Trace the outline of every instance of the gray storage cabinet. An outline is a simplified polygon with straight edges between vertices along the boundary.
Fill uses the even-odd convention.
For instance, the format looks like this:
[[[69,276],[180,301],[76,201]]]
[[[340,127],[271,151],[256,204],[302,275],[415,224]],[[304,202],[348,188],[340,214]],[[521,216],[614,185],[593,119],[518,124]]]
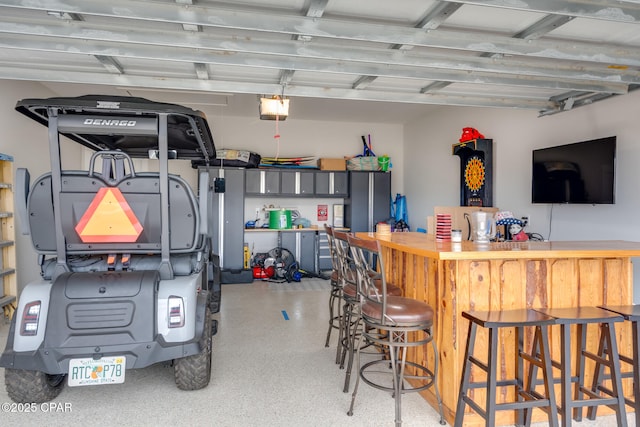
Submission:
[[[220,267],[224,270],[235,269],[243,269],[244,259],[243,249],[244,239],[244,204],[245,170],[241,168],[223,168],[209,167],[210,185],[215,188],[215,178],[224,178],[225,188],[224,193],[213,193],[210,208],[212,213],[213,223],[209,225],[213,238],[213,253],[220,256]]]
[[[349,198],[345,200],[344,215],[345,227],[349,228],[351,232],[360,232],[375,231],[375,224],[388,220],[390,216],[391,186],[391,172],[363,171],[349,171]]]
[[[317,272],[316,232],[312,230],[313,231],[283,231],[281,237],[282,247],[290,251],[295,257],[300,269],[312,273]]]
[[[246,180],[245,187],[239,191],[242,193],[246,191],[246,195],[253,196],[278,195],[280,194],[280,172],[275,170],[246,169]]]
[[[280,195],[285,196],[314,196],[314,187],[315,175],[313,171],[303,171],[283,170],[279,172],[280,174]]]
[[[348,197],[348,172],[334,171],[317,171],[315,174],[315,196],[341,197]]]

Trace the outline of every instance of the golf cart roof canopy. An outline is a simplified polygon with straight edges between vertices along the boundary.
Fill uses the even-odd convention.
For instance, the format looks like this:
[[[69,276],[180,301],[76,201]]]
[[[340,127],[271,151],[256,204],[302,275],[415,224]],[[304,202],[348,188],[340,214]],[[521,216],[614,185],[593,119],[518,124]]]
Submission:
[[[207,162],[215,158],[215,145],[206,118],[203,112],[174,104],[155,102],[144,98],[94,95],[87,95],[78,97],[60,97],[44,99],[25,99],[18,102],[15,109],[21,113],[48,127],[52,116],[57,116],[57,129],[59,133],[95,151],[108,150],[120,150],[132,157],[145,158],[157,156],[159,141],[161,116],[167,117],[168,158],[187,159]]]

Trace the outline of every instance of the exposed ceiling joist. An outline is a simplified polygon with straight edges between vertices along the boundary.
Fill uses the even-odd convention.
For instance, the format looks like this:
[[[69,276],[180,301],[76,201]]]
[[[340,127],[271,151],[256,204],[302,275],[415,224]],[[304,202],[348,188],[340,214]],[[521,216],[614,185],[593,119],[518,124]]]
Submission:
[[[570,16],[556,15],[548,15],[543,18],[520,32],[514,35],[513,38],[529,40],[538,38],[569,22],[574,18]]]
[[[111,0],[107,3],[78,0],[0,0],[0,78],[22,79],[145,88],[157,91],[164,89],[209,93],[281,94],[293,96],[412,103],[537,109],[541,115],[555,114],[640,88],[640,32],[635,31],[640,23],[640,1],[604,0],[543,0],[536,2],[504,0],[428,0],[391,5],[383,0],[368,0],[366,11],[350,1],[306,0],[302,2],[247,0],[240,2],[229,0]],[[596,37],[606,34],[607,43]]]
[[[618,22],[640,22],[640,2],[632,0],[547,0],[523,1],[495,0],[447,0],[456,3],[477,5],[498,8],[503,8],[569,16],[611,21]]]
[[[445,1],[437,1],[434,5],[418,23],[413,27],[416,28],[426,30],[435,30],[451,16],[456,11],[461,7],[461,5]],[[411,45],[393,44],[390,48],[397,49],[410,50],[415,46]]]
[[[280,84],[290,84],[294,70],[327,73],[338,73],[363,76],[353,84],[353,89],[365,89],[377,76],[425,80],[441,80],[479,84],[506,84],[549,89],[574,89],[621,94],[627,92],[627,83],[590,80],[579,75],[575,78],[558,75],[552,76],[519,74],[515,73],[498,76],[490,72],[435,68],[395,65],[393,69],[373,61],[367,62],[337,62],[333,60],[302,58],[274,57],[270,55],[236,53],[232,55],[220,55],[213,52],[204,52],[199,49],[189,49],[154,46],[125,45],[101,42],[84,42],[80,40],[66,39],[59,41],[20,39],[16,40],[11,37],[0,39],[1,48],[52,52],[109,57],[133,58],[162,61],[196,62],[220,65],[278,69],[285,67],[287,72],[281,72]],[[640,76],[633,81],[640,83]]]
[[[37,24],[33,25],[5,22],[0,18],[0,33],[13,34],[18,39],[4,38],[0,39],[6,48],[25,49],[37,49],[64,52],[90,53],[91,49],[100,49],[99,53],[152,59],[154,46],[166,50],[175,48],[171,55],[160,52],[159,56],[175,60],[186,60],[190,49],[206,58],[208,51],[233,52],[233,55],[213,55],[212,62],[241,63],[235,58],[243,54],[256,55],[256,61],[249,65],[258,67],[271,55],[283,61],[290,61],[294,58],[307,60],[322,59],[335,62],[332,66],[334,71],[345,64],[371,63],[380,66],[389,65],[388,73],[393,73],[396,67],[416,67],[440,70],[455,70],[467,72],[479,72],[548,78],[554,80],[572,80],[596,83],[640,83],[640,75],[636,72],[628,72],[624,69],[614,70],[598,65],[590,66],[586,64],[575,65],[558,62],[541,63],[513,58],[483,58],[443,53],[417,54],[381,48],[362,48],[356,51],[348,47],[285,41],[238,40],[234,38],[215,38],[201,33],[195,34],[179,32],[173,33],[165,32],[160,34],[140,31],[131,33],[96,27],[99,31],[93,31],[85,24],[73,22],[60,26]],[[27,35],[40,36],[38,40],[30,40]],[[186,52],[185,57],[175,56],[181,52]],[[90,39],[100,43],[89,44]]]
[[[280,93],[281,87],[277,84],[264,84],[238,81],[190,80],[178,78],[134,76],[125,74],[121,75],[101,74],[82,72],[49,73],[45,76],[40,72],[31,68],[0,67],[0,78],[16,80],[31,80],[62,83],[74,83],[104,85],[123,87],[141,87],[174,90],[220,92],[227,92],[231,89],[236,93],[256,94],[265,93]],[[330,98],[370,101],[380,101],[434,105],[443,105],[533,109],[540,110],[552,107],[551,103],[546,99],[534,99],[530,97],[504,96],[487,97],[481,96],[429,94],[392,92],[373,90],[362,90],[339,88],[325,88],[291,85],[286,88],[289,95],[294,96],[331,99]]]
[[[116,74],[124,74],[124,70],[120,63],[111,56],[94,55],[99,62],[111,73]]]
[[[324,12],[328,2],[328,0],[312,0],[308,8],[306,14],[307,17],[311,17],[316,19],[321,18]],[[285,85],[289,83],[293,78],[294,70],[282,70],[280,78],[280,84]],[[293,35],[293,40],[300,40],[306,42],[310,41],[312,38],[308,36]]]
[[[437,28],[461,6],[461,5],[438,0],[426,14],[414,27],[417,28],[432,30]],[[353,84],[353,88],[360,89],[367,87],[378,77],[376,76],[362,76]],[[392,49],[405,50],[409,50],[413,48],[413,45],[395,44],[390,47]]]
[[[313,37],[393,44],[408,44],[417,46],[477,52],[488,52],[563,60],[587,61],[625,66],[640,66],[640,48],[602,45],[576,41],[546,40],[523,40],[497,35],[467,31],[440,30],[428,32],[419,29],[373,23],[331,19],[319,19],[283,14],[258,14],[246,11],[221,9],[199,6],[181,6],[162,2],[150,8],[148,2],[136,0],[112,0],[108,2],[87,2],[83,0],[41,0],[36,3],[23,0],[1,0],[0,5],[40,10],[59,9],[64,12],[115,18],[163,22],[181,24],[186,23],[219,28],[296,35],[305,35]]]
[[[203,63],[194,63],[194,66],[196,74],[198,79],[203,80],[209,80],[209,77],[210,78],[208,69],[207,64]]]
[[[311,0],[305,16],[316,19],[321,18],[323,15],[326,7],[328,3],[328,0]],[[311,37],[304,35],[294,35],[294,39],[297,40],[307,41],[311,40]]]
[[[295,70],[290,69],[286,69],[281,71],[280,79],[279,81],[280,85],[287,85],[292,81]]]

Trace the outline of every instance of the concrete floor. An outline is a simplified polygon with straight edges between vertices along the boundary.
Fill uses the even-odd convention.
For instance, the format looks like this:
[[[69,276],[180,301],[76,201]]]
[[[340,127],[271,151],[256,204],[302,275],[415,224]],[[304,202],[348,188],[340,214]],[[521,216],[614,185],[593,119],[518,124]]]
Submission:
[[[36,413],[1,413],[2,425],[29,426],[107,426],[120,425],[143,426],[175,425],[246,426],[393,426],[394,404],[390,395],[361,383],[353,417],[346,416],[352,395],[341,392],[345,373],[335,365],[335,333],[330,348],[324,348],[328,315],[329,282],[321,279],[304,279],[299,283],[282,283],[257,282],[243,285],[224,285],[221,312],[215,316],[219,319],[218,333],[214,338],[213,369],[211,383],[203,390],[188,392],[178,390],[174,385],[173,368],[167,365],[158,365],[143,369],[127,371],[125,384],[114,385],[65,388],[55,401],[56,407],[37,405]],[[403,396],[403,426],[438,426],[438,414],[416,393]],[[606,416],[594,422],[584,421],[575,425],[583,427],[616,425],[615,416]],[[9,325],[0,321],[0,346],[6,342]],[[10,402],[4,387],[0,387],[0,403]],[[634,416],[629,414],[629,423],[634,424]],[[5,376],[0,367],[0,377]]]

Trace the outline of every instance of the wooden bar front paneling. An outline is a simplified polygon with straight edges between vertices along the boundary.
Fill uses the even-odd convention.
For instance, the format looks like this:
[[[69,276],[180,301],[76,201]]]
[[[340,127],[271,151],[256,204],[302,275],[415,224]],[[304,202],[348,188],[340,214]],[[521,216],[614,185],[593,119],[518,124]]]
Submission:
[[[630,258],[640,256],[640,243],[617,241],[569,242],[507,242],[478,246],[466,241],[460,244],[437,242],[432,236],[421,233],[392,233],[391,237],[381,238],[387,280],[404,289],[404,295],[429,303],[435,310],[434,332],[440,363],[437,382],[444,406],[447,422],[453,423],[459,388],[468,328],[468,323],[460,314],[466,310],[503,310],[523,308],[593,306],[604,304],[632,304],[632,267]],[[500,379],[512,375],[515,364],[515,330],[505,329],[501,333],[498,354]],[[631,355],[630,326],[620,323],[616,328],[620,352]],[[486,361],[488,333],[479,328],[475,355]],[[408,358],[422,363],[426,357],[433,367],[433,352],[429,349],[413,349]],[[559,329],[552,326],[550,333],[552,357],[559,361]],[[597,327],[588,327],[588,350],[595,352],[597,344]],[[499,425],[514,424],[513,411],[500,411],[497,418]],[[465,419],[465,426],[483,425],[484,421],[469,409]],[[497,395],[500,401],[514,400],[513,389],[500,388]],[[434,390],[430,389],[421,394],[431,405],[437,408]],[[546,421],[546,414],[537,409],[534,413],[534,421]],[[482,402],[485,395],[484,390],[476,389],[473,397]],[[592,376],[593,365],[588,362],[586,369],[588,385]],[[474,370],[472,380],[484,379],[479,370]],[[631,392],[631,381],[626,379],[624,386],[626,394]],[[532,337],[528,330],[525,334],[525,346],[530,345]],[[358,237],[375,238],[374,233],[357,233]],[[597,410],[599,415],[612,412],[606,408]]]

